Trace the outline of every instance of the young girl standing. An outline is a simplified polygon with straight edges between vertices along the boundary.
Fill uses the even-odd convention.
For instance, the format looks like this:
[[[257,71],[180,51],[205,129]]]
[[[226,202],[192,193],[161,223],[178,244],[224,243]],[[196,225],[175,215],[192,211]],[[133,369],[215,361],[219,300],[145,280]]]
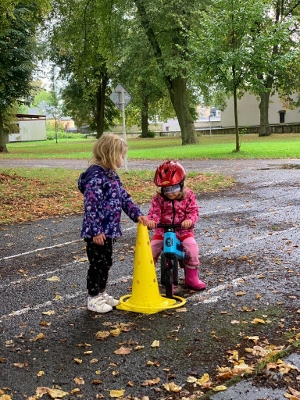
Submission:
[[[172,161],[166,161],[158,167],[155,173],[154,182],[161,190],[152,199],[151,205],[148,214],[148,229],[156,228],[151,241],[152,252],[155,263],[163,249],[163,241],[164,229],[155,227],[158,223],[167,224],[181,224],[181,228],[176,228],[176,236],[181,242],[186,253],[186,257],[184,262],[185,274],[185,284],[196,290],[200,290],[205,289],[206,285],[198,277],[199,253],[198,246],[194,236],[194,232],[193,228],[199,217],[199,211],[195,196],[192,190],[184,188],[185,170],[178,162]]]
[[[122,209],[134,222],[140,222],[145,225],[147,224],[147,218],[133,201],[131,197],[123,187],[119,177],[116,171],[120,168],[127,152],[127,145],[119,136],[112,134],[103,134],[97,141],[93,148],[93,156],[88,169],[80,175],[78,182],[78,187],[84,196],[84,215],[81,236],[86,241],[86,249],[89,265],[87,276],[88,299],[87,306],[89,310],[100,313],[105,313],[111,311],[114,306],[118,305],[119,301],[110,296],[105,292],[109,270],[112,265],[112,247],[113,239],[122,236],[120,222]]]

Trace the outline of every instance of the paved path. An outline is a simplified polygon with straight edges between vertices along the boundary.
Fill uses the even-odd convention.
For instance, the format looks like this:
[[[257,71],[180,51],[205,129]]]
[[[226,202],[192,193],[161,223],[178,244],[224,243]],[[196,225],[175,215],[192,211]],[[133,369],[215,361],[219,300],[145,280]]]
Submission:
[[[229,174],[235,175],[241,173],[245,173],[248,171],[253,171],[266,170],[280,168],[284,165],[291,164],[296,164],[300,166],[300,159],[241,159],[217,160],[213,159],[207,160],[186,160],[179,161],[183,164],[187,171],[192,171],[196,170],[204,172],[211,172]],[[0,159],[0,167],[23,167],[21,166],[40,168],[40,167],[53,168],[62,168],[84,170],[88,165],[88,160],[44,159],[24,160],[26,159]],[[160,162],[156,160],[128,160],[128,169],[155,169]]]
[[[188,172],[193,171],[219,173],[234,176],[238,182],[247,183],[252,183],[246,191],[241,193],[239,198],[237,192],[234,197],[210,199],[202,207],[202,220],[201,229],[198,233],[199,241],[201,237],[202,258],[205,265],[214,266],[213,273],[217,274],[215,263],[211,264],[210,258],[218,256],[217,249],[222,253],[222,249],[230,242],[229,238],[235,236],[240,238],[241,243],[235,242],[235,246],[230,247],[230,257],[238,260],[241,255],[253,253],[253,258],[257,252],[257,264],[266,269],[269,260],[265,257],[260,265],[259,255],[267,257],[269,253],[263,253],[265,247],[270,250],[270,255],[276,259],[278,253],[271,253],[279,250],[279,257],[285,256],[291,258],[286,260],[286,265],[295,264],[294,269],[298,262],[292,260],[293,252],[289,254],[280,250],[284,242],[279,241],[282,236],[287,243],[291,240],[299,240],[292,235],[297,235],[297,230],[293,225],[297,219],[297,208],[298,198],[292,198],[291,186],[295,187],[293,192],[297,193],[298,172],[283,168],[288,164],[300,166],[300,159],[271,160],[265,159],[263,160],[182,160],[182,163]],[[56,315],[67,316],[66,309],[67,305],[75,314],[69,321],[77,323],[75,332],[69,330],[74,324],[65,323],[61,317],[52,323],[58,325],[54,327],[55,338],[47,343],[50,354],[56,354],[52,347],[58,346],[57,333],[69,329],[65,335],[72,344],[69,348],[70,352],[77,348],[73,345],[80,341],[86,341],[91,340],[92,335],[88,336],[87,332],[93,332],[95,321],[90,321],[87,317],[83,318],[84,313],[81,302],[81,293],[76,297],[73,292],[79,288],[82,280],[75,281],[81,270],[78,262],[75,269],[73,263],[66,264],[66,260],[56,253],[50,258],[51,262],[45,263],[46,257],[42,258],[43,262],[32,259],[27,260],[25,256],[12,258],[13,264],[9,264],[9,254],[4,253],[2,257],[7,256],[8,262],[7,273],[2,273],[3,278],[2,289],[10,292],[11,278],[8,273],[13,274],[13,268],[17,271],[24,269],[33,274],[36,262],[39,266],[39,275],[34,275],[34,279],[24,279],[24,285],[33,284],[34,290],[21,285],[19,275],[15,290],[23,290],[21,298],[14,296],[14,300],[17,304],[13,308],[12,301],[4,302],[2,307],[8,307],[0,315],[8,315],[5,321],[8,329],[11,323],[12,328],[21,329],[21,325],[13,326],[11,313],[11,309],[20,310],[24,302],[24,313],[30,304],[46,304],[54,297],[50,286],[49,295],[45,290],[45,285],[50,282],[43,280],[42,272],[50,274],[47,265],[51,267],[50,271],[55,271],[55,276],[59,273],[65,274],[69,273],[71,278],[62,277],[61,282],[73,282],[77,284],[67,286],[71,294],[61,306],[58,301],[54,303],[57,308],[62,307],[62,311]],[[277,400],[284,400],[287,389],[279,389],[273,390],[269,388],[255,386],[251,380],[245,380],[229,388],[225,392],[221,392],[211,396],[211,400],[256,400],[260,399]],[[55,240],[59,239],[58,226],[61,221],[52,221],[56,230],[54,234],[49,227],[43,225],[48,221],[40,221],[35,225],[40,225],[41,232],[30,233],[33,228],[30,224],[22,226],[27,234],[21,235],[17,226],[18,235],[6,230],[1,245],[6,252],[11,251],[14,256],[17,251],[18,241],[33,237],[39,240],[38,245],[39,249],[38,256],[41,256],[43,246],[41,242],[48,234]],[[23,166],[30,167],[42,167],[49,168],[60,167],[68,169],[84,170],[88,164],[86,160],[32,160],[0,159],[0,167],[6,167],[11,168]],[[196,320],[202,318],[208,324],[214,310],[217,316],[226,305],[220,305],[221,309],[217,311],[218,303],[204,303],[205,299],[201,304],[201,308],[194,306],[192,299],[189,303],[189,313],[180,313],[177,319],[181,318],[183,328],[187,323],[191,324],[190,318]],[[74,252],[74,248],[68,248],[67,244],[77,245],[78,229],[74,220],[66,219],[60,223],[68,224],[61,232],[62,237],[68,232],[66,248],[69,250],[63,252],[65,258]],[[129,160],[128,169],[150,169],[154,171],[159,162],[147,160]],[[222,272],[228,281],[231,275],[236,277],[238,273],[242,276],[248,272],[249,266],[244,273],[242,263],[236,268],[230,264],[223,264]],[[31,333],[32,326],[29,322],[32,317],[32,324],[39,324],[38,306],[28,314],[27,326]],[[228,289],[224,293],[222,301],[231,304],[238,301],[233,290]],[[39,356],[39,346],[33,346],[31,356],[35,362],[43,359],[43,347]],[[203,324],[201,337],[202,343],[199,347],[197,355],[205,349],[205,336],[205,328],[209,333],[212,329]],[[227,235],[219,233],[224,229],[215,228],[217,223],[215,211],[222,212],[222,222]],[[296,365],[300,370],[300,354],[293,353],[285,361]],[[205,296],[209,299],[213,299],[214,290],[217,286],[217,279],[210,278],[212,282],[212,291],[207,290]],[[263,296],[272,303],[274,294],[267,286]],[[11,369],[12,379],[5,374],[6,380],[13,379],[15,383],[19,381],[15,377],[20,371],[16,368]],[[245,287],[250,300],[245,304],[250,304],[251,296],[251,287],[256,294],[257,288],[250,285]],[[271,235],[269,231],[272,226],[283,227]],[[166,318],[162,319],[158,315],[154,317],[161,324],[168,322]],[[19,335],[27,346],[33,343],[28,341],[28,337]],[[260,240],[253,240],[254,231],[260,232]],[[7,335],[7,340],[17,336],[15,330],[13,335],[11,330]],[[120,316],[117,312],[109,318],[119,320]],[[109,354],[110,358],[116,347],[111,339],[112,349]],[[22,241],[20,246],[23,252],[28,250]],[[146,324],[147,318],[140,318],[140,324]],[[139,369],[145,364],[141,355]],[[286,285],[288,289],[296,291],[295,286]],[[60,250],[59,246],[53,248],[52,244],[51,252]],[[281,288],[280,292],[275,295],[279,298],[285,288]],[[34,295],[34,302],[29,299],[23,297]],[[45,251],[50,251],[47,242],[44,246]],[[28,251],[27,257],[32,257],[35,253]],[[272,270],[276,267],[270,258],[270,263]],[[118,268],[124,268],[123,263],[119,261]],[[190,335],[195,329],[190,329],[185,335]],[[69,368],[76,368],[75,364],[70,363]],[[280,185],[283,182],[288,182],[290,186]],[[211,230],[217,238],[211,237],[210,232]],[[275,244],[280,243],[280,246],[273,246],[272,239]],[[94,351],[98,351],[99,346],[94,346]],[[71,370],[73,377],[78,372]],[[238,222],[234,221],[232,217],[238,217]],[[51,331],[48,330],[47,335],[51,338]],[[29,242],[31,246],[35,245],[31,239]],[[124,289],[119,281],[120,291]],[[18,349],[25,345],[18,343]],[[119,276],[127,276],[126,271]],[[125,366],[128,370],[129,358]],[[42,329],[37,325],[36,332]],[[7,246],[4,246],[4,240],[7,240]],[[82,245],[78,243],[78,245],[82,252]],[[286,300],[293,301],[287,295]],[[190,340],[196,343],[192,335]],[[46,368],[46,377],[50,374]],[[281,236],[281,229],[286,225]],[[223,259],[219,254],[220,264]],[[128,240],[129,232],[127,232],[126,240]],[[5,287],[5,279],[9,280]],[[55,287],[55,293],[60,290]],[[200,308],[202,314],[197,314]],[[81,271],[85,271],[84,264]],[[58,355],[68,357],[62,353]],[[70,375],[66,381],[70,382]],[[125,253],[128,258],[131,254]],[[262,281],[257,279],[256,284]],[[9,351],[10,358],[13,353]],[[255,221],[255,226],[250,225]],[[139,355],[134,355],[136,360]],[[247,253],[248,244],[250,249]],[[265,229],[267,233],[263,236]],[[61,343],[65,340],[63,336]],[[202,359],[198,357],[197,362]],[[281,200],[277,204],[277,199]],[[14,318],[18,318],[17,313]],[[80,334],[80,339],[76,336]],[[40,370],[36,366],[36,371]],[[236,215],[235,210],[239,211]],[[10,246],[13,242],[14,247]],[[72,235],[74,230],[74,239]],[[177,375],[180,376],[180,370]],[[228,224],[224,225],[227,220]],[[155,321],[150,324],[155,324]]]

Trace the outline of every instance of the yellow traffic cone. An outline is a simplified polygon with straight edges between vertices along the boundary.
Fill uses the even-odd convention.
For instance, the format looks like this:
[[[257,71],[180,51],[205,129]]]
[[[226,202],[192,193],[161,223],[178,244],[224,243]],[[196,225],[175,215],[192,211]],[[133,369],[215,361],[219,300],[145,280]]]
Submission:
[[[160,295],[156,273],[152,253],[148,231],[147,227],[138,222],[137,235],[134,262],[134,267],[132,289],[132,294],[123,296],[120,299],[120,304],[116,307],[117,309],[148,314],[156,313],[165,309],[181,307],[185,303],[185,299],[178,298],[182,301],[178,305],[176,300],[167,298]]]

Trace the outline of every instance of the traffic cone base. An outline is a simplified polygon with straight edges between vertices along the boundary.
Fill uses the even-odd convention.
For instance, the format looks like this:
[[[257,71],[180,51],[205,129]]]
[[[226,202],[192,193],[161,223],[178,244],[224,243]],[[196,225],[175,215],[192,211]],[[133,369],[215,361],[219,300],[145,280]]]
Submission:
[[[122,310],[150,314],[158,312],[166,309],[179,307],[185,304],[185,300],[175,295],[173,300],[160,295],[158,283],[152,253],[147,227],[138,222],[137,235],[134,262],[134,267],[132,289],[132,294],[123,296],[120,299],[120,304],[115,308]],[[179,304],[176,299],[176,298],[180,300]]]

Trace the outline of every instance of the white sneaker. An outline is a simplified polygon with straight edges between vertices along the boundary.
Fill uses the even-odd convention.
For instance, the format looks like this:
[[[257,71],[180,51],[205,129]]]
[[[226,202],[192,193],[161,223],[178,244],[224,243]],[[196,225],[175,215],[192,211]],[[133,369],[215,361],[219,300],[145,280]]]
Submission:
[[[109,306],[114,307],[118,305],[120,303],[119,300],[116,299],[111,296],[110,296],[106,293],[102,293],[102,297]]]
[[[104,296],[97,296],[93,297],[88,297],[87,308],[91,311],[99,313],[106,313],[112,310],[112,306],[111,306],[105,302],[107,301],[102,297]]]

